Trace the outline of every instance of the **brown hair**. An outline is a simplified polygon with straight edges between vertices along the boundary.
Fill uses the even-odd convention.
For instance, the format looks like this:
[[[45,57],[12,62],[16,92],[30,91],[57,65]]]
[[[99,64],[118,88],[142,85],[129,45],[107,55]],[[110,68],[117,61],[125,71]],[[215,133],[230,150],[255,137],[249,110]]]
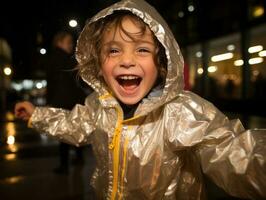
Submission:
[[[140,18],[128,11],[115,11],[114,13],[104,18],[90,24],[85,31],[86,33],[85,40],[81,41],[87,43],[83,46],[83,50],[87,51],[82,53],[83,55],[82,57],[83,63],[80,65],[95,66],[95,62],[97,66],[97,70],[99,73],[99,68],[101,64],[100,56],[101,54],[103,34],[110,26],[115,27],[115,29],[119,29],[127,36],[134,41],[135,39],[133,33],[129,33],[123,28],[122,23],[123,20],[126,16],[131,18],[134,23],[140,28],[140,32],[136,34],[141,35],[141,36],[145,34],[147,28],[147,24],[144,23]],[[154,60],[157,67],[159,76],[156,85],[160,84],[164,84],[166,78],[167,70],[167,60],[164,47],[162,45],[155,36],[153,33],[153,37],[155,44],[156,50],[156,54]],[[79,52],[77,52],[79,57]],[[83,57],[86,55],[86,58]],[[85,58],[85,64],[84,62]]]

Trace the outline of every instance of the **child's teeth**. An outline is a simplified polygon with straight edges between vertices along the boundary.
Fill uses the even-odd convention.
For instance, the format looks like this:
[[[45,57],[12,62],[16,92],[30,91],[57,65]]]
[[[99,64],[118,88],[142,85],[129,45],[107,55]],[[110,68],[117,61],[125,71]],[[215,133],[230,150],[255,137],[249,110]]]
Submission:
[[[130,80],[137,79],[139,77],[135,76],[121,76],[120,78],[124,80]]]

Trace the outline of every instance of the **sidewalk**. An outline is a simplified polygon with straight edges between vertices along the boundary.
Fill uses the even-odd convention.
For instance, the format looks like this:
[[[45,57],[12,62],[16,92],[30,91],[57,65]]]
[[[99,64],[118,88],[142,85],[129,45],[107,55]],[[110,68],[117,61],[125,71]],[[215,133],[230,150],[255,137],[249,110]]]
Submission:
[[[70,173],[66,175],[59,175],[54,173],[53,169],[57,167],[59,163],[58,142],[27,128],[25,123],[18,121],[13,121],[14,119],[0,121],[0,199],[7,200],[17,200],[15,199],[26,200],[88,200],[95,199],[93,191],[89,183],[90,182],[90,178],[94,169],[95,163],[91,147],[89,146],[85,148],[83,153],[85,160],[84,165],[71,165]],[[15,144],[7,144],[7,140],[12,143],[12,139]]]

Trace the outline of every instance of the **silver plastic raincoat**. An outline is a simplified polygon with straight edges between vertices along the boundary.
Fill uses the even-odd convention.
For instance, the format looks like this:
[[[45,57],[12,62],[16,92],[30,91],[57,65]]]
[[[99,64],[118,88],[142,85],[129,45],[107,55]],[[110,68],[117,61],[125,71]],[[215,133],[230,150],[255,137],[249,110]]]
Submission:
[[[77,49],[77,59],[81,65],[85,65],[80,76],[96,91],[86,99],[85,105],[77,105],[71,112],[62,109],[42,107],[36,108],[31,119],[31,123],[34,128],[74,145],[92,144],[97,165],[92,181],[99,199],[130,199],[134,200],[149,199],[172,199],[206,199],[204,185],[203,174],[207,175],[219,186],[232,195],[247,198],[260,199],[266,196],[266,130],[245,130],[239,120],[231,121],[210,103],[191,92],[183,91],[183,59],[179,47],[165,22],[153,7],[140,0],[125,0],[103,10],[93,17],[85,27],[79,39]],[[168,72],[165,85],[162,91],[152,91],[148,97],[142,100],[135,112],[134,117],[126,120],[123,119],[123,112],[118,102],[108,91],[104,84],[98,79],[94,69],[86,67],[86,32],[90,27],[90,23],[111,14],[116,10],[127,10],[135,14],[147,24],[165,48],[168,61]]]

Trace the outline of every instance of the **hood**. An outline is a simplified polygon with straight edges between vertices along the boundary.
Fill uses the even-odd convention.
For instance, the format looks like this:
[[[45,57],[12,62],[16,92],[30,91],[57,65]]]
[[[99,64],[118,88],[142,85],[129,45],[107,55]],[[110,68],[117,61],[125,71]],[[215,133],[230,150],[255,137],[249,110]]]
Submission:
[[[142,101],[137,109],[136,114],[140,115],[148,112],[175,98],[183,89],[183,58],[179,47],[173,35],[168,26],[164,20],[156,10],[150,5],[143,0],[123,0],[101,11],[92,18],[85,26],[79,37],[77,45],[76,53],[76,57],[81,67],[81,75],[82,79],[94,89],[100,96],[104,95],[108,92],[105,84],[98,79],[95,68],[86,66],[88,54],[86,50],[87,44],[86,36],[89,29],[91,23],[101,19],[111,14],[115,11],[126,10],[131,12],[140,18],[146,23],[162,45],[165,49],[166,56],[168,61],[167,70],[167,74],[165,84],[163,90],[160,92],[156,91],[152,91],[149,96]]]

